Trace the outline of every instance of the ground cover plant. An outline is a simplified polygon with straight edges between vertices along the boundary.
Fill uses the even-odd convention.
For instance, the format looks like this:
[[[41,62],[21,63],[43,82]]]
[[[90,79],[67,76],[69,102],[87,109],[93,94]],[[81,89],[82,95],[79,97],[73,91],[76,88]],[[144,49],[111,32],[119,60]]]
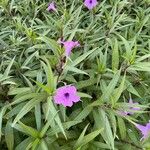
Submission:
[[[146,150],[150,149],[150,115],[149,111],[150,93],[150,0],[148,0],[77,0],[58,0],[54,1],[42,0],[1,0],[0,3],[0,150],[90,150]]]

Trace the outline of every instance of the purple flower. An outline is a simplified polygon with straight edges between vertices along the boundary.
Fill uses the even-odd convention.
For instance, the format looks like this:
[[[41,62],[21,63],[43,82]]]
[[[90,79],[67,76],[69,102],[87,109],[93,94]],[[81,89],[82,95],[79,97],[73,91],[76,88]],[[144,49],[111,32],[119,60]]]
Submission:
[[[129,114],[127,113],[129,112],[120,110],[116,112],[118,113],[118,114],[122,116],[127,116]]]
[[[68,58],[69,57],[73,48],[80,46],[79,42],[77,41],[64,41],[59,39],[58,41],[59,43],[64,45],[65,50],[65,54]]]
[[[56,7],[54,2],[51,2],[48,7],[48,11],[57,11]]]
[[[92,9],[98,4],[97,0],[85,0],[84,3],[84,4],[87,8],[91,10]]]
[[[150,123],[147,123],[146,126],[145,126],[138,124],[135,125],[141,132],[143,136],[141,139],[141,140],[144,139],[148,138],[148,137],[150,134]]]
[[[135,104],[131,98],[129,101],[130,108],[129,106],[129,111],[118,111],[119,114],[123,116],[132,115],[137,111],[141,110],[139,109],[141,108],[133,105],[137,105],[140,104],[136,102]],[[130,112],[130,110],[131,110],[131,111]]]
[[[57,89],[54,97],[54,100],[56,104],[61,104],[65,106],[65,107],[67,106],[71,107],[73,104],[74,101],[75,103],[80,101],[80,98],[77,94],[77,90],[75,86],[70,85],[66,85],[66,86],[61,87]]]
[[[132,99],[130,97],[129,104],[131,105],[130,110],[137,111],[141,110],[139,109],[141,108],[133,105],[139,105],[139,103],[137,102],[134,103]],[[128,114],[132,114],[131,115],[135,113],[131,111],[132,112],[128,112]]]

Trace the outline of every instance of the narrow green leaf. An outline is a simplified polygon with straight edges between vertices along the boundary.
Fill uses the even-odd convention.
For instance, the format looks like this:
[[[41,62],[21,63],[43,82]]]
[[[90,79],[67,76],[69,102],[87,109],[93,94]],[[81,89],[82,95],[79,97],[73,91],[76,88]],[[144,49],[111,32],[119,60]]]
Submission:
[[[21,110],[19,113],[19,115],[18,113],[14,120],[12,125],[13,127],[16,123],[17,122],[26,114],[34,107],[39,103],[43,100],[42,99],[38,99],[34,98],[28,102]]]
[[[81,120],[85,118],[89,115],[93,108],[88,106],[84,108],[77,116],[74,120],[74,121]]]
[[[93,53],[95,50],[90,50],[92,51],[89,51],[78,57],[77,59],[72,62],[70,66],[76,67],[74,66],[76,66],[81,62],[86,59],[89,55]]]
[[[118,69],[119,63],[119,56],[118,43],[117,39],[115,39],[115,42],[113,47],[112,48],[112,68],[113,70]]]
[[[41,118],[42,120],[41,108],[40,104],[37,104],[35,107],[35,117],[37,128],[37,130],[40,130],[41,128]]]
[[[53,92],[55,88],[55,83],[56,85],[54,77],[50,64],[46,58],[44,58],[44,60],[46,63],[46,64],[43,62],[41,62],[42,65],[45,71],[47,79],[47,85],[49,88],[52,94],[52,92]]]
[[[82,132],[79,137],[74,146],[74,149],[78,148],[82,142],[86,131],[89,125],[90,124],[87,124]]]
[[[49,119],[42,129],[40,133],[40,137],[42,138],[46,133],[50,125],[54,119],[56,115],[58,112],[55,112],[57,113],[53,115],[55,116],[51,116],[51,119]]]
[[[103,93],[100,99],[104,101],[108,101],[110,98],[110,97],[112,94],[114,90],[114,89],[116,86],[120,77],[120,70],[118,71],[117,72],[113,77],[113,78],[110,82],[106,89],[105,88],[105,92],[104,90]]]
[[[126,75],[124,75],[120,84],[118,88],[114,91],[114,95],[112,99],[113,99],[113,103],[115,104],[119,99],[121,95],[124,90],[125,79]]]
[[[77,93],[80,97],[89,98],[91,99],[92,97],[88,94],[80,92]]]
[[[10,88],[9,92],[8,90],[8,95],[15,95],[24,93],[32,91],[30,90],[32,89],[28,87],[24,87],[22,88]]]
[[[24,148],[25,148],[30,144],[32,143],[33,139],[30,137],[27,138],[20,143],[20,144],[16,146],[15,150],[24,150]]]
[[[32,150],[36,150],[40,142],[40,139],[36,138],[38,139],[34,139],[36,140],[32,143]]]
[[[5,139],[7,146],[8,150],[13,150],[14,144],[14,137],[13,128],[11,126],[11,121],[8,121],[6,125],[5,132]]]
[[[65,72],[69,71],[79,74],[84,74],[88,75],[86,72],[79,69],[75,67],[71,66],[65,66],[64,70]]]
[[[120,117],[118,117],[118,124],[119,130],[121,137],[121,139],[126,139],[126,126],[124,120]]]
[[[107,149],[111,149],[107,144],[97,141],[93,141],[92,144],[98,148],[105,149],[103,150]]]
[[[22,68],[26,67],[31,60],[33,60],[33,56],[34,57],[38,55],[38,51],[35,52],[27,58],[24,62],[21,67]]]
[[[49,100],[50,98],[49,105],[50,106],[49,108],[50,112],[49,110],[49,115],[52,116],[54,116],[57,112],[55,107],[52,101],[51,97],[48,97]],[[55,120],[62,132],[66,139],[67,139],[63,126],[61,121],[58,115],[56,115]]]
[[[63,128],[65,129],[69,129],[71,127],[76,125],[77,124],[82,122],[82,120],[78,120],[76,121],[70,121],[63,123]],[[57,127],[54,129],[49,130],[47,133],[48,136],[52,136],[60,132],[61,132],[61,130],[58,125],[54,127]]]
[[[23,122],[18,121],[18,124],[20,127],[21,128],[26,132],[26,134],[30,135],[35,138],[38,138],[39,136],[39,132],[35,129],[22,123]]]
[[[45,36],[40,36],[42,37],[38,37],[37,40],[40,40],[46,43],[53,52],[57,58],[59,58],[60,48],[57,42],[56,41]]]
[[[31,99],[36,98],[34,99],[38,98],[37,99],[40,97],[42,99],[45,98],[45,93],[28,93],[30,94],[25,94],[18,97],[18,96],[14,98],[14,101],[10,104],[13,105],[20,103],[29,99]],[[42,97],[43,97],[44,98],[42,98]]]
[[[81,143],[78,145],[77,146],[81,147],[85,145],[91,141],[103,131],[103,128],[102,128],[98,130],[97,130],[93,132],[92,132],[84,137]]]
[[[49,150],[47,145],[45,141],[45,140],[42,139],[39,146],[37,150]]]
[[[3,107],[0,112],[0,140],[1,142],[2,130],[2,126],[3,116],[5,113],[8,107],[7,105]]]
[[[106,136],[104,140],[106,140],[106,142],[110,144],[111,148],[114,150],[114,139],[110,124],[105,112],[103,109],[99,109],[99,117],[102,123],[102,128],[103,126],[104,130],[102,133],[103,134],[107,135]]]
[[[14,62],[15,58],[16,57],[14,57],[9,64],[5,71],[3,75],[5,77],[7,77]]]

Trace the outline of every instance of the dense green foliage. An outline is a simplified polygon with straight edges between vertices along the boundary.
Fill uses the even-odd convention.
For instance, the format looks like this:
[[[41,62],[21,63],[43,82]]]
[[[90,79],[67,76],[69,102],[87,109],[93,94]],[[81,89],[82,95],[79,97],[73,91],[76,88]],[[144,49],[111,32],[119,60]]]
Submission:
[[[150,143],[148,139],[140,141],[142,135],[135,126],[135,123],[146,125],[150,118],[149,110],[150,94],[150,4],[150,0],[101,0],[94,10],[88,10],[83,4],[82,0],[56,0],[57,12],[47,12],[48,0],[0,0],[0,141],[0,149],[5,150],[30,150],[95,150],[135,150],[150,149]],[[56,89],[65,84],[72,84],[76,86],[82,101],[75,104],[71,107],[64,107],[60,105],[56,105],[52,99]],[[66,40],[76,40],[80,42],[81,46],[73,50],[69,59],[61,61],[64,50],[57,41],[62,37]],[[121,110],[129,111],[130,107],[128,102],[130,98],[139,103],[140,110],[131,115],[124,116],[117,113]]]

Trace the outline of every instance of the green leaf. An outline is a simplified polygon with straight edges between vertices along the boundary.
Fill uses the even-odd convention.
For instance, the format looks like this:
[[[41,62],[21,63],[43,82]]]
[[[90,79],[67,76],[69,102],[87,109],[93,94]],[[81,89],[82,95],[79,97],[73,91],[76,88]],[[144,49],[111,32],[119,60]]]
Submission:
[[[26,114],[34,107],[44,99],[38,99],[34,98],[28,102],[21,110],[17,115],[14,120],[12,126],[13,126]]]
[[[87,124],[79,137],[74,146],[74,149],[78,149],[76,148],[80,147],[80,145],[82,142],[86,131],[89,125],[90,124]]]
[[[14,62],[15,58],[16,57],[14,57],[9,64],[5,71],[3,75],[5,77],[7,77]]]
[[[38,93],[27,93],[29,94],[20,95],[22,96],[19,95],[15,97],[13,102],[10,104],[13,105],[20,103],[29,99],[31,99],[35,98],[35,99],[40,97],[42,97],[40,98],[45,97],[45,92],[44,94]]]
[[[18,105],[10,110],[5,116],[7,118],[12,118],[13,116],[18,114],[19,112],[23,107],[26,103],[27,102],[25,102],[18,104]]]
[[[78,89],[87,88],[89,86],[93,85],[97,83],[97,78],[89,78],[91,79],[79,81],[78,83],[75,83],[75,85],[77,88]]]
[[[44,85],[41,83],[37,81],[34,81],[39,87],[49,94],[51,94],[51,88],[50,90],[49,86]]]
[[[121,139],[126,139],[126,126],[124,120],[120,117],[118,117],[118,124],[119,130],[121,137]]]
[[[41,128],[41,121],[42,119],[41,108],[40,104],[37,104],[35,107],[35,117],[37,128],[39,131]]]
[[[120,84],[118,88],[114,91],[114,95],[112,99],[113,99],[113,104],[115,104],[119,99],[121,95],[124,90],[125,79],[126,75],[124,75]]]
[[[137,91],[133,86],[132,83],[130,83],[126,78],[126,87],[127,91],[128,91],[133,94],[139,97],[141,97]]]
[[[135,60],[137,61],[135,62],[141,62],[146,59],[150,57],[150,54],[146,54],[142,56],[141,56]]]
[[[111,128],[111,126],[104,110],[103,109],[99,109],[98,112],[99,119],[100,121],[99,120],[100,124],[99,125],[97,124],[98,127],[104,128],[103,132],[101,134],[104,139],[109,146],[112,146],[110,147],[114,150],[114,139],[113,134]]]
[[[14,127],[20,131],[24,132],[25,134],[30,135],[35,138],[38,138],[39,136],[39,132],[35,129],[22,123],[23,122],[18,121],[18,125],[17,123]]]
[[[93,98],[88,94],[80,92],[77,92],[77,96],[78,94],[80,97],[87,98],[91,98],[89,99]]]
[[[126,55],[125,56],[128,61],[129,61],[132,53],[131,48],[132,48],[129,43],[124,37],[119,34],[115,33],[118,35],[116,36],[119,36],[123,43],[125,47],[126,51]]]
[[[84,108],[77,116],[74,120],[74,121],[81,120],[85,118],[89,115],[93,108],[88,106]]]
[[[2,126],[3,116],[5,113],[8,107],[7,105],[3,107],[0,112],[0,140],[1,142],[2,130]]]
[[[56,83],[56,81],[53,74],[52,69],[50,65],[50,64],[46,58],[44,58],[44,60],[46,63],[46,64],[43,62],[41,62],[42,65],[46,74],[47,80],[47,85],[50,90],[51,94],[55,89],[56,85],[55,81]]]
[[[108,101],[110,97],[113,92],[113,91],[117,84],[120,77],[120,70],[118,71],[117,72],[113,77],[113,78],[110,82],[106,89],[105,88],[105,92],[104,90],[103,93],[100,99],[102,99],[104,101]]]
[[[127,68],[127,71],[130,71],[128,72],[133,71],[144,71],[149,72],[150,70],[150,63],[148,62],[139,62],[137,63],[136,61],[135,63]]]
[[[76,66],[81,62],[87,58],[85,57],[87,57],[95,51],[96,50],[93,50],[89,51],[80,56],[76,59],[73,61],[72,62],[70,65],[70,66],[75,67]]]
[[[50,125],[54,119],[56,115],[58,112],[55,112],[57,113],[53,115],[55,116],[51,116],[51,119],[49,119],[42,129],[40,133],[40,137],[43,138],[43,137],[46,133]]]
[[[31,137],[27,137],[29,138],[24,139],[20,144],[16,146],[15,150],[24,150],[24,148],[25,148],[30,144],[32,143],[33,139]]]
[[[55,116],[53,115],[57,114],[57,112],[55,107],[52,101],[51,97],[48,97],[49,101],[49,116]],[[56,115],[55,120],[57,124],[61,130],[66,139],[67,139],[63,126],[60,118],[58,115]]]
[[[109,112],[108,110],[108,116],[113,130],[113,135],[114,139],[115,139],[117,132],[117,123],[114,111],[110,110]]]
[[[130,64],[133,64],[135,62],[137,50],[137,46],[136,42],[131,56],[131,57],[129,61],[130,61]]]
[[[92,144],[98,148],[105,149],[111,149],[107,144],[97,141],[93,141]]]
[[[8,150],[13,150],[14,144],[14,137],[13,128],[11,126],[11,121],[7,121],[6,127],[5,130],[5,139],[7,146]]]
[[[40,40],[46,43],[53,52],[57,58],[59,58],[60,48],[57,42],[56,41],[45,36],[40,36],[42,37],[38,37],[37,40]]]
[[[34,139],[36,140],[32,143],[32,150],[36,150],[40,142],[40,139],[36,138],[38,139]]]
[[[8,90],[8,95],[15,95],[24,93],[32,91],[30,90],[32,89],[28,87],[24,87],[22,88],[10,88],[9,92]]]
[[[80,143],[78,143],[77,147],[79,148],[80,146],[80,148],[85,145],[89,143],[91,141],[103,131],[103,128],[100,129],[95,131],[90,133],[91,134],[86,135]]]
[[[114,46],[112,48],[112,68],[113,70],[118,69],[119,63],[119,56],[118,43],[117,39],[115,39]]]
[[[71,127],[76,125],[77,124],[82,122],[82,120],[78,120],[76,121],[70,121],[63,123],[63,128],[65,129],[69,129]],[[49,136],[55,135],[56,134],[60,132],[61,132],[61,130],[58,125],[54,127],[57,127],[55,128],[54,128],[48,131],[47,134]]]
[[[71,71],[72,72],[79,74],[83,74],[88,75],[86,72],[79,69],[75,67],[71,66],[65,66],[64,71],[65,72]]]
[[[49,150],[47,145],[45,141],[45,140],[42,139],[39,146],[37,150]]]
[[[24,62],[21,67],[22,69],[26,67],[32,59],[33,62],[33,57],[36,57],[38,55],[38,51],[35,52],[27,58]]]

